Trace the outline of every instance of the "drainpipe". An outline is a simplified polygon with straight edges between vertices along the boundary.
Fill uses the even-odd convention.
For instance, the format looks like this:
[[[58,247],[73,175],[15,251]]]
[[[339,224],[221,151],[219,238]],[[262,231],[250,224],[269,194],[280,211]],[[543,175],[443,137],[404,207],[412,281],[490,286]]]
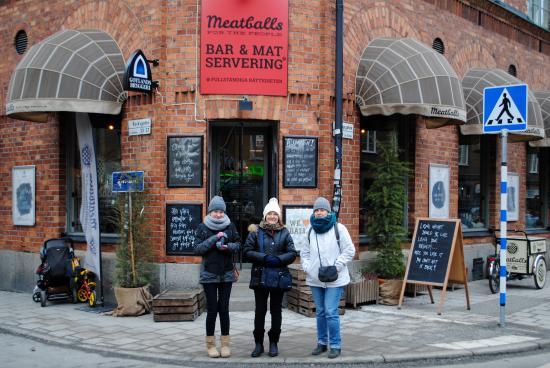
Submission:
[[[336,0],[336,50],[335,73],[335,120],[334,129],[335,157],[334,182],[333,190],[332,209],[338,219],[342,197],[342,181],[341,177],[342,167],[342,120],[343,102],[342,104],[343,88],[343,0]]]

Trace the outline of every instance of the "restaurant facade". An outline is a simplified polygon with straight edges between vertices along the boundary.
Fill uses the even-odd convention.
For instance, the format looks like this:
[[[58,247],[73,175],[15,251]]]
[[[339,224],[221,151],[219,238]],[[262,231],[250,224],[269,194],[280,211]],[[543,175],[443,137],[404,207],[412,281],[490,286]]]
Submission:
[[[80,221],[83,192],[81,180],[87,162],[79,147],[77,126],[84,121],[92,126],[97,170],[97,192],[104,280],[109,295],[119,230],[111,218],[119,196],[112,172],[143,172],[147,232],[154,252],[158,288],[196,286],[200,259],[192,254],[193,227],[203,219],[210,197],[222,194],[227,204],[227,212],[245,238],[249,224],[258,223],[269,197],[277,197],[300,249],[312,204],[318,195],[332,199],[340,221],[349,229],[361,259],[368,257],[366,194],[374,179],[368,163],[376,162],[381,141],[392,137],[410,167],[403,221],[411,234],[417,218],[428,217],[461,219],[467,268],[471,271],[493,251],[491,229],[500,227],[500,137],[482,134],[484,87],[527,83],[529,89],[527,131],[508,136],[508,179],[515,193],[510,193],[508,226],[547,238],[550,221],[550,129],[550,62],[550,38],[548,19],[533,10],[533,1],[427,0],[418,1],[328,0],[79,1],[1,1],[0,117],[1,189],[0,226],[0,266],[9,277],[0,279],[0,290],[31,290],[40,247],[46,239],[69,235],[81,250],[88,248]],[[337,3],[343,3],[342,88],[339,94],[336,81]],[[335,161],[335,124],[338,106],[342,106],[342,164]]]

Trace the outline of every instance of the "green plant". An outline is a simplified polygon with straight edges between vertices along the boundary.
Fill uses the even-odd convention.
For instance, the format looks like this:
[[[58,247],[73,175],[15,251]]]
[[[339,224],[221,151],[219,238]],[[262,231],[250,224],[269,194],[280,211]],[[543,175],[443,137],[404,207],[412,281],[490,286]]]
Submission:
[[[120,230],[120,244],[118,244],[116,251],[116,286],[131,288],[144,286],[151,281],[152,273],[152,253],[147,234],[147,220],[144,215],[145,205],[145,196],[143,192],[133,192],[135,193],[119,194],[115,212]],[[130,202],[132,209],[130,212]],[[131,194],[131,200],[128,199]]]
[[[379,151],[379,161],[370,164],[375,179],[366,195],[368,216],[367,235],[371,238],[369,243],[378,253],[370,271],[382,278],[402,278],[405,270],[404,258],[400,246],[401,241],[406,234],[406,230],[403,224],[404,207],[406,202],[405,178],[409,172],[408,163],[399,159],[396,140],[394,136],[387,141],[378,142],[377,147]]]

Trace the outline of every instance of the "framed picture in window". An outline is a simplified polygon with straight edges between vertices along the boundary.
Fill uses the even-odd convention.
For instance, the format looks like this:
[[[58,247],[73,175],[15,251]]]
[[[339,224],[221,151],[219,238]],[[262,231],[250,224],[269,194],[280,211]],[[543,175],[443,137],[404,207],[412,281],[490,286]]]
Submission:
[[[310,205],[283,205],[283,221],[290,233],[293,239],[295,248],[298,252],[308,244],[307,233],[307,229],[310,224],[310,218],[313,213],[313,207]]]
[[[507,221],[519,221],[519,175],[516,173],[510,173],[509,171],[507,178],[508,183],[507,184]]]
[[[432,218],[449,219],[449,174],[450,170],[448,165],[436,164],[430,164],[429,171],[429,217]]]
[[[28,166],[15,166],[12,170],[12,219],[14,225],[31,226],[35,225],[35,165],[30,165]]]
[[[203,169],[203,136],[169,136],[167,139],[167,183],[168,187],[202,187]]]

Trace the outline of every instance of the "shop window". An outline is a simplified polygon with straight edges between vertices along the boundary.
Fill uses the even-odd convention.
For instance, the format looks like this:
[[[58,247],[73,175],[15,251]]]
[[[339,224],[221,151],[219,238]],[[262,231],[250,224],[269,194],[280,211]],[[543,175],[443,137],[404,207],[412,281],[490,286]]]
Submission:
[[[464,231],[473,231],[486,229],[488,225],[487,219],[488,217],[488,156],[488,144],[487,137],[481,136],[461,136],[459,141],[461,154],[463,151],[468,152],[467,159],[467,165],[459,163],[458,192],[459,197],[458,202],[458,213]],[[460,159],[462,160],[462,153]]]
[[[414,171],[414,160],[413,145],[409,143],[415,140],[410,136],[414,131],[414,124],[410,121],[416,119],[413,117],[394,115],[389,117],[381,116],[363,118],[361,122],[361,142],[360,165],[360,199],[360,219],[359,223],[360,231],[360,235],[366,235],[366,231],[368,220],[366,197],[368,191],[375,179],[369,168],[370,164],[380,159],[377,150],[377,142],[392,140],[397,143],[401,159],[410,162],[410,169]],[[404,203],[403,220],[403,225],[408,229],[408,203]],[[409,177],[403,177],[405,188],[408,198],[409,182]]]
[[[541,166],[541,162],[544,162],[539,158],[544,152],[539,148],[533,148],[528,146],[527,150],[526,181],[526,201],[525,224],[526,228],[542,228],[545,224],[544,217],[544,199],[541,194],[546,192],[543,189],[545,181],[541,174],[545,171]]]
[[[528,0],[528,14],[530,19],[537,25],[541,27],[546,29],[550,29],[550,0]]]
[[[114,120],[110,115],[91,115],[97,159],[100,229],[102,236],[116,236],[119,230],[117,225],[115,207],[118,193],[112,193],[112,172],[121,170],[120,122]],[[62,119],[66,136],[67,164],[67,233],[74,237],[82,233],[82,228],[79,219],[80,208],[82,197],[80,159],[76,128],[74,121],[74,114],[65,114]]]

